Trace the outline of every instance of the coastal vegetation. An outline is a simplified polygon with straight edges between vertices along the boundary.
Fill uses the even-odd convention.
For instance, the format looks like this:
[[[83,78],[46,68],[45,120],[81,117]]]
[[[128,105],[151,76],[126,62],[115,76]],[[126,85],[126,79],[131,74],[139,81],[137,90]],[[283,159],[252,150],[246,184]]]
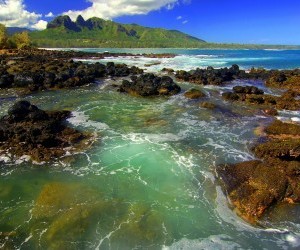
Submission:
[[[0,24],[0,49],[20,49],[31,46],[31,42],[28,33],[29,32],[23,31],[19,33],[14,33],[13,35],[9,35],[7,31],[7,28],[2,24]]]

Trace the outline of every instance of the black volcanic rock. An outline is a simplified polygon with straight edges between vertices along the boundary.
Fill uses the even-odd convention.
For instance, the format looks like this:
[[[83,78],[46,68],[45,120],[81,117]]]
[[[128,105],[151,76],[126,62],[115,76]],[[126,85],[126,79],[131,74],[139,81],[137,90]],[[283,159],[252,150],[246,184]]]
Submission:
[[[90,55],[90,54],[70,52],[61,52],[37,50],[31,50],[33,51],[18,52],[19,57],[13,59],[9,56],[0,57],[0,89],[13,88],[19,88],[28,92],[39,91],[51,89],[59,89],[76,87],[95,82],[96,79],[110,76],[113,77],[125,77],[132,75],[142,74],[143,70],[136,67],[129,67],[124,64],[115,64],[111,62],[107,63],[107,65],[99,63],[89,64],[72,60],[71,58],[88,58],[97,56],[102,59],[105,55],[95,54]]]
[[[74,147],[83,140],[89,137],[78,131],[72,128],[67,127],[64,123],[65,119],[70,116],[70,111],[56,111],[52,112],[48,111],[44,111],[33,105],[27,101],[19,101],[9,108],[8,114],[0,118],[0,151],[4,151],[13,156],[19,157],[23,155],[29,155],[31,159],[39,162],[44,161],[48,161],[53,158],[57,158],[63,156],[65,153],[64,148],[69,147]]]
[[[239,69],[238,65],[232,65],[232,67],[228,68],[214,69],[213,67],[209,67],[206,69],[202,69],[198,68],[195,70],[188,71],[181,70],[176,72],[176,79],[203,85],[221,85],[225,83],[226,82],[239,78],[240,75],[245,73],[245,72]]]
[[[125,92],[133,95],[144,96],[155,96],[162,95],[167,96],[174,95],[180,92],[181,88],[175,83],[174,83],[173,79],[167,76],[159,77],[155,76],[154,74],[148,73],[149,74],[144,74],[138,77],[137,76],[133,76],[131,77],[131,81],[123,80],[122,84],[119,89],[120,92]]]

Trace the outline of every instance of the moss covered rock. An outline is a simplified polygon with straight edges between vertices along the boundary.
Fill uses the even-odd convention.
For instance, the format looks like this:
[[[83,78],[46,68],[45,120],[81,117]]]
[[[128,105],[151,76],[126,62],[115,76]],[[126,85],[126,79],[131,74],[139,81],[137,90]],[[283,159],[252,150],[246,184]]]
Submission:
[[[187,98],[192,99],[196,99],[201,98],[206,96],[203,92],[197,89],[192,88],[192,89],[189,90],[184,93],[184,96]]]
[[[265,129],[268,136],[268,141],[254,147],[253,150],[256,156],[263,160],[259,160],[249,161],[233,164],[222,165],[216,169],[222,180],[224,187],[233,206],[241,216],[248,221],[252,222],[256,222],[259,218],[263,216],[266,210],[281,202],[294,203],[300,202],[300,137],[300,126],[295,124],[284,123],[280,121],[275,121]]]
[[[262,216],[267,209],[280,202],[299,202],[300,187],[299,183],[300,179],[299,173],[300,169],[300,163],[295,161],[289,162],[276,159],[269,159],[263,162],[259,161],[250,161],[229,165],[223,165],[218,168],[217,171],[223,181],[227,194],[238,214],[248,221],[255,222]]]

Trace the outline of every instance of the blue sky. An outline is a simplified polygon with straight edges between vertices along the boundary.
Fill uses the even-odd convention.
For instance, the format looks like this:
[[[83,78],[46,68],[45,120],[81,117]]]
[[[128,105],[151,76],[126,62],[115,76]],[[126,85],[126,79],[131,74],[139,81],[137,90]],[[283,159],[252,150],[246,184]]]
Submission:
[[[66,1],[46,0],[41,1],[33,0],[0,0],[0,22],[4,23],[8,26],[24,26],[42,29],[46,26],[47,22],[56,16],[65,13],[69,14],[73,20],[79,13],[86,18],[94,16],[112,20],[123,23],[135,23],[150,27],[160,27],[170,29],[176,29],[210,42],[243,43],[272,44],[295,44],[300,45],[300,1],[296,0],[190,0],[79,0]]]

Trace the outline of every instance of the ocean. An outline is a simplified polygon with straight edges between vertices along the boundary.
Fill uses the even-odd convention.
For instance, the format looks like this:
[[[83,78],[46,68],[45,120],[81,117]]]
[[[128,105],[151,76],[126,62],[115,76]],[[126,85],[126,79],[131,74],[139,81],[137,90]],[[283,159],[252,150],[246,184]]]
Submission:
[[[39,92],[23,97],[41,108],[50,110],[65,109],[72,111],[72,117],[68,119],[69,126],[95,134],[95,141],[91,148],[73,155],[67,151],[65,156],[51,163],[37,164],[29,163],[25,158],[11,160],[8,156],[0,156],[0,249],[5,244],[18,249],[294,249],[300,249],[300,209],[296,206],[285,207],[281,206],[267,213],[258,225],[251,225],[237,216],[223,192],[215,171],[219,164],[239,162],[255,158],[250,149],[260,139],[254,131],[273,120],[255,108],[241,104],[229,103],[221,99],[221,94],[237,85],[254,85],[264,89],[266,93],[279,94],[281,90],[266,88],[262,81],[235,81],[225,86],[202,86],[181,82],[182,93],[171,97],[145,98],[135,97],[120,93],[110,87],[112,83],[120,83],[122,78],[100,80],[93,84],[74,89]],[[159,74],[162,68],[184,69],[189,70],[198,67],[228,67],[235,63],[246,70],[256,67],[271,69],[290,69],[300,67],[300,50],[220,50],[146,49],[76,49],[91,52],[166,53],[174,53],[179,55],[173,58],[154,59],[135,56],[128,58],[108,58],[99,62],[111,61],[142,67],[147,71]],[[0,92],[0,115],[4,115],[17,98],[13,91]],[[206,93],[207,97],[202,100],[188,100],[183,95],[184,91],[195,87]],[[299,112],[280,111],[277,119],[286,120],[300,116]],[[202,108],[199,103],[210,100],[220,108],[213,110]],[[90,64],[99,61],[92,58],[84,61]]]
[[[174,58],[155,59],[147,58],[120,58],[115,60],[118,62],[124,62],[138,66],[143,66],[146,64],[162,63],[159,65],[154,65],[149,68],[155,70],[159,70],[164,67],[176,70],[188,70],[199,67],[204,68],[210,66],[217,68],[229,67],[233,64],[237,64],[242,68],[247,70],[253,67],[257,68],[274,69],[292,69],[300,67],[300,50],[282,50],[276,49],[254,50],[246,50],[248,49],[240,50],[222,50],[216,49],[212,50],[208,49],[135,49],[112,49],[108,48],[100,49],[86,48],[88,49],[70,49],[75,51],[77,50],[89,52],[99,52],[101,53],[106,51],[114,53],[125,53],[140,54],[147,53],[145,54],[169,53],[178,55]],[[110,61],[113,60],[109,58],[106,60]]]

